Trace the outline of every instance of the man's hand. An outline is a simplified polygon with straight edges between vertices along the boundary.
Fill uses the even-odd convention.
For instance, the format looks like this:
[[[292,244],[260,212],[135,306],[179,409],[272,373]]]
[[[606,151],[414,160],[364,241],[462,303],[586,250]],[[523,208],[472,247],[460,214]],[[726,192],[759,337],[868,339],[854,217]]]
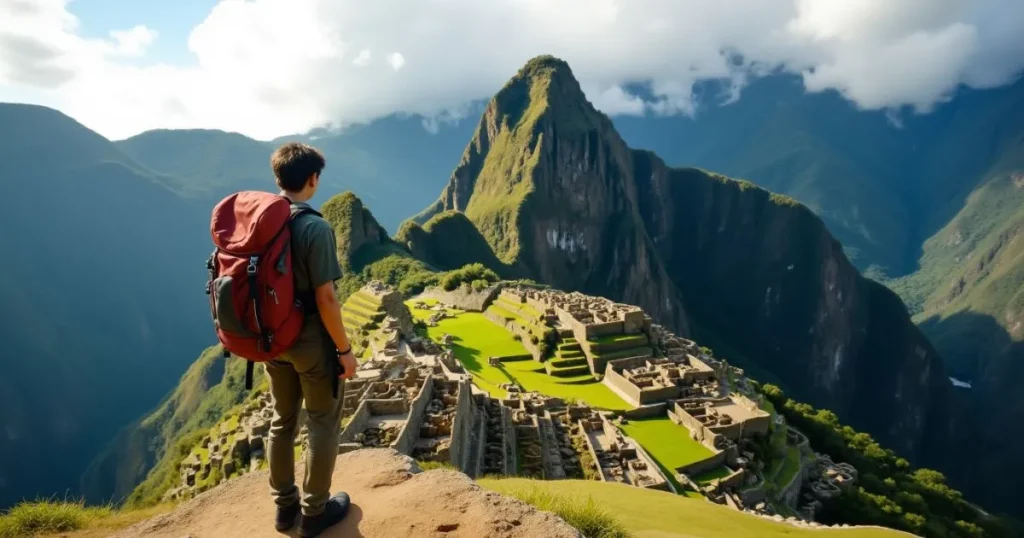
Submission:
[[[338,359],[342,369],[342,370],[338,378],[347,380],[355,376],[358,365],[356,358],[351,351],[345,354],[339,355]]]

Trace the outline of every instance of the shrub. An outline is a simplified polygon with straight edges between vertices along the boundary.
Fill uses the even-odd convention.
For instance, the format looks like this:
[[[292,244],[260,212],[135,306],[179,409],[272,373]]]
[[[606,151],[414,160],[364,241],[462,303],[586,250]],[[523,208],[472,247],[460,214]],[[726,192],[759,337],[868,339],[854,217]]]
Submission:
[[[33,502],[24,502],[17,505],[0,517],[0,538],[11,538],[73,531],[86,527],[91,521],[110,516],[114,511],[109,507],[86,507],[83,502],[41,500]]]
[[[428,461],[423,461],[417,460],[416,462],[419,468],[424,472],[432,470],[441,469],[457,470],[452,464],[448,462]]]
[[[510,490],[509,495],[540,510],[549,511],[557,515],[579,531],[586,538],[626,538],[630,536],[625,527],[613,514],[598,504],[589,496],[585,498],[564,496],[545,491],[537,487]]]
[[[445,273],[440,279],[440,285],[447,291],[453,291],[463,285],[471,286],[474,289],[481,289],[499,281],[498,274],[479,263],[465,265],[461,268]]]

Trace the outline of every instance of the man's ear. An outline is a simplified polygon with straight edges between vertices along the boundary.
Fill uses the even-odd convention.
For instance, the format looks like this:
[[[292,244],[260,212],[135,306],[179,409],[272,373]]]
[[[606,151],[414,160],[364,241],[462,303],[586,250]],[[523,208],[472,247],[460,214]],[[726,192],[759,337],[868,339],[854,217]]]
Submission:
[[[319,173],[315,173],[311,175],[307,181],[307,185],[308,185],[313,188],[315,188],[318,186],[320,175]]]

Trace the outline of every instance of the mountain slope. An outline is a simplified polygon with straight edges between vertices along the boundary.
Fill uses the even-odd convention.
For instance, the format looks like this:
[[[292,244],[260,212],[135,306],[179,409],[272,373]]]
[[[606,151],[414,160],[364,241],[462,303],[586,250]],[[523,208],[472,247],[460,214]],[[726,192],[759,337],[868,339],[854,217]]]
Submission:
[[[354,125],[338,131],[316,130],[308,134],[287,136],[268,142],[254,140],[239,134],[213,130],[154,130],[117,142],[117,147],[145,166],[171,177],[170,184],[179,193],[211,205],[228,194],[244,189],[275,190],[273,178],[269,165],[270,155],[279,143],[295,140],[311,143],[324,152],[327,162],[319,194],[312,202],[318,206],[334,193],[351,190],[377,208],[382,225],[394,231],[402,219],[421,207],[424,201],[436,195],[470,134],[470,122],[439,125],[435,134],[426,131],[423,118],[391,116],[366,125]]]
[[[175,388],[152,413],[125,427],[92,462],[83,475],[81,489],[86,498],[94,502],[102,502],[111,498],[118,502],[127,498],[129,503],[144,504],[152,497],[163,493],[169,480],[178,478],[178,467],[182,455],[175,449],[179,446],[191,448],[190,438],[214,424],[226,411],[242,401],[246,395],[244,388],[245,361],[238,359],[224,359],[221,346],[214,346],[205,350],[182,377]],[[257,369],[254,392],[260,388],[262,369]]]
[[[916,459],[930,460],[931,435],[944,420],[949,385],[937,353],[912,324],[900,299],[886,289],[861,277],[817,217],[804,206],[744,183],[694,169],[671,169],[651,153],[629,150],[608,120],[587,102],[566,63],[548,56],[530,61],[488,105],[475,136],[439,200],[416,218],[422,220],[442,210],[461,210],[478,227],[503,262],[521,264],[532,278],[559,288],[574,289],[640,305],[657,319],[679,332],[721,344],[719,349],[753,370],[768,372],[801,398],[832,410],[856,428],[870,431],[882,442]]]
[[[720,104],[725,88],[714,82],[697,86],[698,110],[694,118],[616,118],[616,125],[630,145],[654,151],[672,165],[694,165],[753,181],[764,188],[796,198],[816,212],[843,246],[856,266],[873,274],[900,276],[916,271],[922,243],[950,220],[1014,140],[1024,116],[1024,79],[1008,87],[981,91],[965,90],[927,115],[906,114],[897,119],[882,112],[861,111],[835,92],[806,93],[799,77],[776,75],[754,80],[734,103]]]
[[[210,336],[202,295],[197,286],[203,279],[202,261],[207,254],[201,240],[208,217],[165,186],[166,179],[155,176],[104,139],[57,111],[35,106],[0,104],[0,186],[13,198],[0,215],[0,247],[9,261],[0,268],[0,337],[5,343],[0,360],[0,420],[6,432],[0,440],[0,459],[20,464],[0,468],[0,507],[42,492],[77,491],[75,480],[93,455],[121,426],[155,404]]]

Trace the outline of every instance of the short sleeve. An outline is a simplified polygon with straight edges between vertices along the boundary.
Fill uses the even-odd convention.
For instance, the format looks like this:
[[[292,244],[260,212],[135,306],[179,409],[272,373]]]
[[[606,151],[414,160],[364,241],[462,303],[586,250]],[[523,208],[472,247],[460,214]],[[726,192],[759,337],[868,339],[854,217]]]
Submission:
[[[313,219],[308,229],[309,238],[307,262],[311,286],[314,290],[325,284],[342,278],[342,273],[337,255],[336,241],[334,231],[326,221],[321,219]]]

